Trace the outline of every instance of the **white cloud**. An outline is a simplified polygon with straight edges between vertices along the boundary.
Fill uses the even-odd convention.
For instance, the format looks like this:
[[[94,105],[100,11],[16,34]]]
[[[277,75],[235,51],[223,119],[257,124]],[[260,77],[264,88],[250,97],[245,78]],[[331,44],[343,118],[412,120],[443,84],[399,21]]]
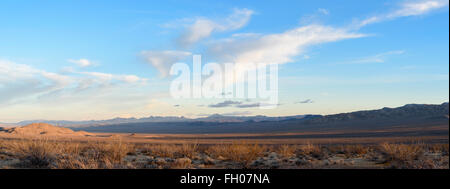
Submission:
[[[86,59],[80,59],[76,60],[72,59],[71,59],[67,60],[67,61],[75,64],[81,67],[88,67],[93,65],[93,64],[90,60]]]
[[[329,10],[322,8],[318,8],[314,13],[305,15],[301,17],[299,23],[303,25],[307,25],[315,23],[322,23],[325,17],[329,15],[330,14]]]
[[[239,66],[233,71],[237,72],[246,72],[245,63],[251,63],[282,64],[294,61],[294,58],[302,54],[306,48],[315,45],[343,40],[347,39],[364,37],[366,35],[349,31],[344,29],[327,26],[313,24],[311,25],[295,28],[281,33],[267,34],[234,35],[229,38],[217,40],[208,44],[208,51],[206,55],[214,58],[218,61],[224,63],[235,63]],[[167,77],[172,64],[185,59],[193,55],[189,52],[179,51],[144,51],[140,54],[145,57],[146,61],[158,69],[163,77]],[[226,78],[233,78],[226,76]]]
[[[70,77],[33,68],[33,67],[26,65],[3,60],[0,60],[0,104],[7,103],[13,103],[21,98],[53,92],[61,89],[69,85],[73,82]]]
[[[314,45],[347,39],[364,37],[365,35],[348,31],[344,29],[336,28],[328,26],[316,25],[310,25],[296,28],[280,33],[257,36],[234,38],[230,38],[213,43],[209,50],[214,55],[224,62],[245,63],[269,63],[282,64],[294,61],[294,58],[302,53],[308,47]]]
[[[207,51],[205,54],[210,58],[212,57],[221,62],[232,62],[240,64],[247,63],[269,63],[282,64],[294,61],[294,58],[302,54],[306,48],[310,46],[347,39],[364,37],[366,35],[349,31],[345,29],[315,24],[305,26],[296,28],[280,33],[266,34],[247,33],[241,34],[234,34],[229,38],[216,40],[207,44]],[[222,22],[218,23],[209,19],[197,19],[193,25],[189,26],[186,32],[182,35],[181,40],[183,44],[191,44],[211,35],[215,31],[225,31],[238,29],[246,25],[254,11],[246,9],[236,9],[235,12]],[[182,51],[144,51],[140,54],[145,57],[146,61],[158,69],[163,77],[168,76],[171,65],[192,55],[191,53]],[[322,14],[329,14],[325,8],[317,10]]]
[[[85,91],[96,92],[100,89],[110,88],[118,85],[122,86],[125,85],[132,86],[131,84],[145,83],[147,79],[132,75],[113,74],[97,72],[81,72],[71,71],[64,74],[54,73],[39,69],[34,68],[28,65],[15,63],[10,61],[0,60],[0,104],[13,104],[27,101],[28,102],[36,102],[36,98],[40,98],[50,95],[54,97],[63,95],[68,96],[76,96],[78,92]]]
[[[162,77],[167,77],[169,74],[170,68],[173,64],[185,59],[189,57],[191,54],[190,52],[180,51],[145,51],[141,52],[141,54],[145,59],[145,61],[149,63],[155,67],[160,73]]]
[[[420,15],[425,14],[429,12],[443,7],[448,6],[449,2],[448,0],[424,0],[426,1],[421,1],[407,2],[403,4],[402,5],[401,9],[398,10],[391,14],[390,17],[411,16]]]
[[[386,14],[374,16],[368,18],[358,23],[358,27],[361,27],[370,24],[387,20],[389,20],[401,17],[414,16],[422,15],[448,6],[450,1],[446,0],[424,0],[416,1],[418,0],[414,1],[408,1],[401,4],[400,3],[400,8],[392,12]]]
[[[318,12],[322,14],[327,15],[329,14],[329,11],[328,10],[323,8],[319,8],[318,11]]]
[[[253,65],[283,64],[293,62],[301,58],[307,48],[316,45],[348,39],[364,37],[366,35],[334,27],[313,24],[296,28],[280,33],[243,37],[233,37],[216,41],[217,42],[211,43],[207,54],[215,58],[217,62],[228,63],[235,63],[234,72],[228,72],[224,73],[225,83],[226,87],[236,83],[245,82],[244,72],[256,69]]]
[[[111,74],[106,73],[94,72],[81,72],[79,73],[95,77],[103,81],[109,81],[113,79],[113,75]]]
[[[128,83],[135,83],[141,81],[142,81],[144,80],[138,77],[139,76],[131,75],[123,75],[125,76],[121,76],[121,80],[122,80]]]
[[[146,83],[148,79],[139,77],[134,75],[129,75],[113,74],[97,72],[73,72],[79,74],[79,77],[77,77],[77,86],[76,90],[77,92],[81,91],[101,89],[104,88],[109,88],[122,84],[144,84]]]
[[[187,27],[183,33],[178,40],[180,45],[184,47],[187,47],[201,40],[210,36],[214,32],[222,32],[235,30],[241,28],[247,24],[251,17],[254,11],[247,9],[235,9],[233,13],[223,20],[219,20],[215,21],[210,19],[204,18],[199,18],[194,21],[194,23]]]

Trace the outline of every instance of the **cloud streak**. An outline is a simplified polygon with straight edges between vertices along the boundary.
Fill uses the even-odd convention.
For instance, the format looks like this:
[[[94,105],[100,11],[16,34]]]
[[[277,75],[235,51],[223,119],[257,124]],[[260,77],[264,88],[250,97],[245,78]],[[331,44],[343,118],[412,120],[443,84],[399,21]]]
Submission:
[[[402,50],[398,50],[396,51],[390,51],[381,53],[371,56],[359,58],[356,59],[345,63],[339,63],[342,64],[362,64],[379,63],[384,63],[389,57],[393,55],[398,55],[403,54],[406,52]]]
[[[170,69],[172,65],[178,62],[186,59],[193,54],[189,53],[191,52],[181,51],[143,51],[142,50],[141,55],[145,60],[148,63],[157,69],[162,77],[167,77],[169,74]]]
[[[208,105],[208,107],[213,108],[217,108],[230,107],[230,106],[242,104],[242,102],[236,101],[227,100],[227,101],[222,102],[215,104]]]
[[[86,59],[80,59],[76,60],[72,59],[71,59],[67,60],[67,61],[75,64],[79,66],[80,67],[88,67],[93,65],[93,64],[90,60]]]
[[[215,21],[210,19],[204,18],[198,18],[189,26],[186,29],[183,33],[178,39],[178,43],[183,47],[188,47],[199,41],[208,37],[214,32],[222,32],[236,30],[246,25],[250,19],[254,11],[247,9],[235,9],[231,15],[224,19]]]
[[[303,104],[314,103],[314,101],[310,99],[308,99],[301,101],[297,102],[297,104]]]
[[[209,51],[216,57],[224,62],[247,63],[269,63],[282,64],[294,61],[294,57],[298,56],[308,47],[315,45],[348,39],[364,37],[366,35],[348,31],[344,29],[327,26],[313,24],[296,28],[279,33],[255,36],[233,37],[216,41],[209,47]]]
[[[27,65],[21,64],[16,64],[16,63],[4,60],[0,60],[0,104],[5,103],[11,103],[25,97],[32,95],[37,95],[47,93],[61,89],[69,85],[73,82],[70,77],[37,69]]]
[[[401,17],[416,16],[427,14],[433,11],[438,10],[445,7],[448,7],[450,1],[446,0],[421,0],[419,1],[409,1],[402,3],[398,9],[389,13],[384,14],[370,17],[358,23],[358,27],[362,27],[370,24],[394,19]]]
[[[132,75],[125,75],[96,72],[78,72],[74,71],[63,74],[50,72],[32,67],[24,64],[20,64],[4,60],[0,60],[0,104],[13,104],[32,99],[41,98],[45,96],[52,96],[52,99],[55,95],[62,96],[76,96],[78,92],[87,91],[98,92],[99,89],[109,88],[118,85],[130,85],[134,84],[145,83],[147,79]]]

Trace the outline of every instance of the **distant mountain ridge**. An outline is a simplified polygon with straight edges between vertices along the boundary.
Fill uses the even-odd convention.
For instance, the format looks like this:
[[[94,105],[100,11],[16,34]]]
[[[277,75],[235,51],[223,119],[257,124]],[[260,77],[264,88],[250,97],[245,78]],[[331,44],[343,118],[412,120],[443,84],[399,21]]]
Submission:
[[[440,116],[444,117],[449,115],[449,104],[450,103],[446,102],[439,105],[419,104],[408,104],[400,107],[394,108],[384,108],[377,110],[370,110],[360,111],[323,116],[319,118],[312,119],[307,122],[313,123],[341,121],[355,120],[357,119],[361,120],[376,119],[384,119],[401,118],[412,117],[435,116]]]
[[[54,120],[33,120],[23,121],[16,123],[16,125],[21,126],[30,124],[35,123],[45,123],[57,126],[61,126],[65,127],[72,126],[70,127],[85,126],[98,126],[112,124],[130,123],[149,122],[171,122],[186,121],[190,120],[188,118],[171,116],[172,117],[149,116],[151,117],[141,118],[140,119],[134,118],[117,118],[105,120],[98,120],[80,121],[76,121]]]
[[[227,116],[218,114],[214,114],[207,117],[197,118],[194,119],[182,117],[169,116],[171,117],[152,116],[144,118],[117,118],[106,120],[75,121],[55,120],[33,120],[23,121],[13,124],[5,124],[5,126],[14,126],[12,125],[21,126],[26,125],[34,123],[45,123],[57,126],[68,127],[81,127],[98,126],[119,124],[132,123],[156,123],[179,122],[217,122],[221,123],[236,122],[246,122],[251,121],[255,122],[266,121],[278,121],[292,119],[302,119],[308,116],[313,116],[311,115],[299,115],[293,116],[271,117],[259,115],[255,116]]]
[[[59,121],[39,120],[23,121],[15,124],[19,126],[27,125],[33,123],[45,123],[57,126],[67,127],[75,129],[80,128],[86,128],[100,132],[108,132],[111,130],[119,130],[122,132],[127,132],[127,125],[130,133],[134,129],[152,132],[157,131],[168,132],[172,130],[165,127],[170,127],[182,129],[187,128],[199,128],[203,127],[207,130],[215,126],[219,127],[226,125],[231,128],[236,127],[246,127],[241,129],[248,130],[254,126],[258,129],[260,125],[285,126],[283,129],[290,130],[294,130],[301,127],[307,127],[310,125],[319,125],[326,126],[343,124],[353,122],[358,122],[370,125],[378,122],[383,123],[405,123],[412,120],[420,119],[421,122],[434,119],[448,121],[449,115],[449,104],[446,102],[439,105],[421,104],[409,104],[395,108],[384,108],[376,110],[368,110],[321,116],[323,115],[302,115],[292,116],[272,117],[257,115],[259,116],[227,116],[218,114],[214,114],[207,117],[193,119],[173,116],[169,117],[153,116],[138,119],[136,118],[118,118],[107,120],[77,121]],[[144,127],[153,127],[150,130],[142,129]],[[0,127],[10,126],[12,125],[2,125],[0,122]],[[275,128],[268,130],[277,130]]]
[[[247,121],[229,121],[227,122],[219,121],[215,118],[223,118],[223,116],[213,115],[215,122],[198,119],[185,122],[156,122],[128,123],[86,127],[81,129],[89,132],[148,133],[177,133],[181,134],[186,133],[256,133],[279,132],[346,132],[380,130],[396,130],[401,129],[411,131],[408,129],[418,129],[419,131],[412,134],[417,135],[426,132],[429,134],[440,134],[448,135],[449,107],[449,103],[444,103],[439,105],[411,104],[396,108],[384,108],[376,110],[361,111],[322,116],[318,115],[312,115],[262,119],[255,121],[251,119],[247,119]],[[433,127],[439,127],[439,130],[434,130]],[[80,128],[72,128],[79,131]]]

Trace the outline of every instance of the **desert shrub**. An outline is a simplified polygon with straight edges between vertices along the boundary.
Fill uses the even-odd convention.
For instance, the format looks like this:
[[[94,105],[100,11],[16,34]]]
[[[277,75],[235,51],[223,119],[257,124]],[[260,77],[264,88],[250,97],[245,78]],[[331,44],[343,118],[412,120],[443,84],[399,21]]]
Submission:
[[[178,158],[178,160],[177,158],[173,164],[172,163],[172,168],[179,169],[185,169],[190,167],[191,165],[191,161],[192,163],[191,159],[187,158]]]
[[[278,150],[278,154],[279,154],[283,157],[289,158],[290,157],[294,156],[297,149],[297,146],[293,145],[283,145],[279,146]]]
[[[81,162],[85,162],[89,164],[93,161],[97,161],[100,165],[98,165],[102,168],[120,168],[122,162],[124,157],[128,154],[133,152],[134,153],[136,149],[134,145],[121,142],[123,141],[116,141],[112,142],[100,142],[90,143],[86,145],[80,150],[80,154],[83,158],[76,159]],[[75,152],[71,154],[76,154]]]
[[[36,139],[22,139],[8,142],[6,148],[13,154],[21,160],[20,167],[35,168],[68,168],[73,169],[102,168],[118,168],[122,167],[123,159],[126,155],[128,153],[135,150],[133,145],[125,143],[113,141],[114,142],[96,142],[82,143],[67,141],[54,141],[44,138],[40,138]]]
[[[346,154],[347,157],[358,156],[358,157],[362,156],[366,154],[370,151],[370,146],[365,146],[361,145],[357,144],[359,145],[345,145],[341,147],[342,149],[341,148],[342,153]]]
[[[444,155],[448,155],[449,149],[449,144],[431,144],[433,145],[428,145],[428,151],[434,153],[442,153]]]
[[[25,139],[12,141],[7,144],[7,148],[17,157],[22,160],[21,166],[33,168],[48,168],[56,159],[57,154],[60,149],[60,145],[51,142],[46,139],[38,138],[40,139]]]
[[[263,146],[256,144],[236,143],[232,143],[234,144],[227,144],[210,146],[206,151],[206,153],[213,157],[217,157],[221,156],[225,158],[233,161],[242,163],[245,165],[247,165],[252,161],[261,156],[265,149],[264,146]]]
[[[181,156],[185,157],[192,158],[197,154],[198,148],[198,144],[182,144],[180,148],[179,147],[179,152],[181,155]]]
[[[418,144],[394,144],[385,143],[381,144],[381,149],[382,151],[386,156],[388,160],[397,160],[401,161],[416,160],[420,158],[423,154],[424,153],[423,146],[424,145]]]
[[[163,157],[174,158],[176,153],[180,151],[180,147],[176,145],[172,144],[159,144],[157,145],[146,145],[141,151],[146,154],[149,155],[160,157]]]
[[[304,145],[299,146],[298,150],[297,151],[297,155],[302,156],[311,156],[318,159],[322,159],[327,157],[328,155],[326,148],[316,145],[313,144],[308,142]]]

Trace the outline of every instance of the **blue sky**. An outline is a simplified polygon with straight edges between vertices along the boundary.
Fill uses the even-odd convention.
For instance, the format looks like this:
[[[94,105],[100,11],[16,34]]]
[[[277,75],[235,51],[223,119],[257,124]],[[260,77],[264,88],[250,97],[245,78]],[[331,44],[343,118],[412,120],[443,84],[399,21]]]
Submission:
[[[449,100],[449,21],[448,0],[374,1],[254,1],[161,1],[157,2],[145,1],[94,0],[84,1],[50,1],[1,0],[0,7],[0,122],[13,122],[32,119],[61,119],[72,120],[105,119],[116,117],[143,117],[153,115],[172,115],[193,117],[215,113],[234,115],[265,115],[328,114],[367,109],[399,106],[410,103],[441,103]],[[172,77],[167,77],[167,70],[174,61],[190,62],[192,54],[201,54],[205,62],[236,61],[240,60],[259,61],[263,58],[275,61],[279,66],[279,105],[276,109],[242,108],[231,106],[213,108],[209,106],[225,101],[225,99],[197,99],[179,100],[171,98],[168,91]],[[228,99],[242,103],[256,103],[235,99]]]

